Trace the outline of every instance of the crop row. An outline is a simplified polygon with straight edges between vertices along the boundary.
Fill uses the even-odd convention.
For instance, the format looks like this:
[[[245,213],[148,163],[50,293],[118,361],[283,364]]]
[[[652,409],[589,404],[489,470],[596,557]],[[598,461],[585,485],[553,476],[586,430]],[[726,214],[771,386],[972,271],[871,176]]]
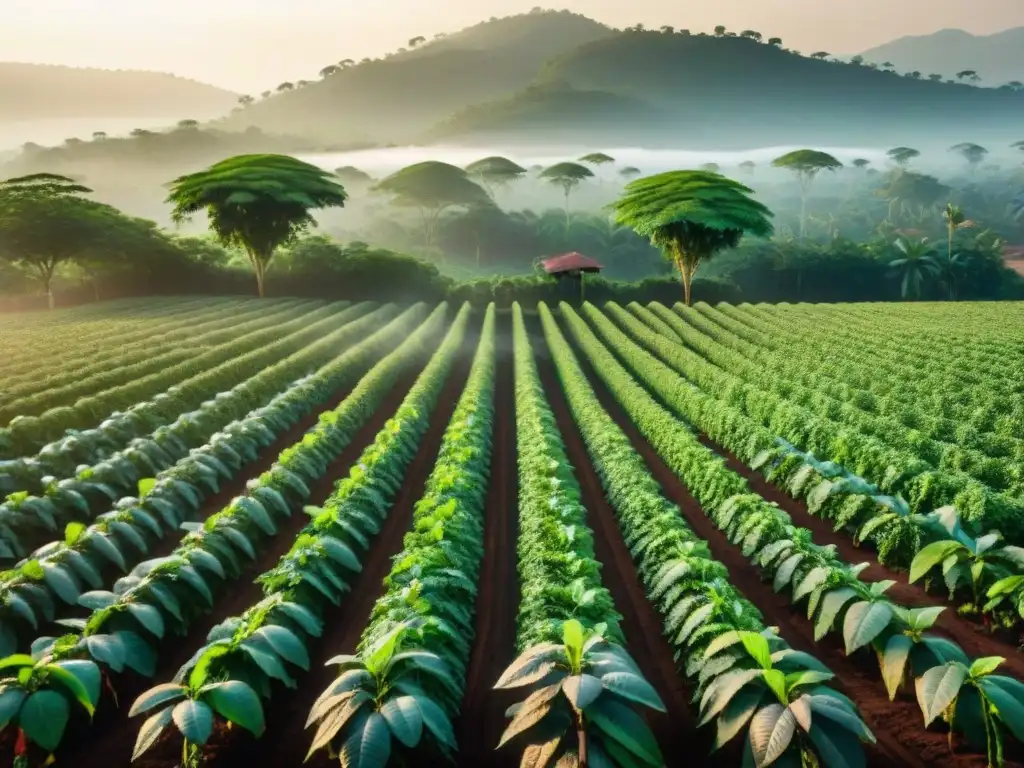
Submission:
[[[190,452],[152,480],[144,481],[141,498],[125,497],[89,527],[73,523],[64,539],[44,546],[14,569],[0,573],[0,647],[3,656],[19,647],[17,629],[37,629],[40,619],[53,620],[58,602],[76,606],[84,582],[96,590],[103,585],[102,573],[113,567],[123,572],[144,556],[156,541],[197,515],[206,496],[217,492],[220,481],[231,479],[266,446],[309,413],[324,404],[331,394],[358,381],[377,360],[382,350],[373,346],[338,356],[315,373],[291,384],[266,405],[214,434],[207,444]],[[383,330],[398,338],[413,331],[422,319],[423,310],[411,309]],[[336,349],[344,344],[342,329],[308,350],[313,353],[321,345]],[[288,373],[287,360],[259,375],[269,379]],[[369,329],[356,327],[354,336]]]
[[[126,350],[116,357],[93,356],[83,368],[65,364],[61,370],[48,377],[37,374],[27,374],[27,381],[20,386],[5,378],[3,403],[0,407],[0,424],[6,424],[17,415],[36,415],[50,408],[71,403],[78,397],[94,393],[123,381],[122,369],[130,365],[137,379],[195,357],[221,344],[229,343],[239,336],[287,320],[293,311],[290,307],[275,311],[264,310],[260,313],[231,312],[213,321],[194,324],[164,340],[159,337],[150,338],[137,350]]]
[[[223,592],[239,574],[244,560],[253,560],[265,541],[277,533],[277,523],[309,501],[309,482],[321,476],[380,404],[400,374],[419,362],[443,328],[447,305],[441,303],[419,327],[395,347],[402,334],[396,324],[374,333],[347,354],[372,356],[390,348],[394,350],[375,365],[336,409],[321,415],[318,425],[282,454],[272,468],[249,483],[247,492],[190,532],[169,556],[141,563],[115,584],[113,592],[84,593],[79,602],[93,611],[84,619],[70,621],[73,631],[59,638],[38,638],[33,644],[32,655],[15,655],[0,661],[0,668],[9,674],[0,684],[9,701],[6,727],[16,727],[25,740],[51,752],[60,743],[75,701],[90,715],[99,702],[101,677],[130,669],[146,678],[155,675],[160,641],[170,632],[181,633],[215,603],[215,592]],[[74,663],[79,689],[70,692],[51,676],[51,668],[58,663]]]
[[[0,461],[0,491],[8,493],[25,489],[34,490],[42,467],[64,477],[71,473],[60,468],[95,462],[101,455],[122,449],[131,439],[154,432],[181,414],[193,409],[206,399],[247,379],[262,369],[370,310],[370,306],[361,304],[336,312],[331,307],[316,313],[307,326],[302,319],[281,339],[267,331],[258,331],[239,340],[232,351],[224,350],[208,358],[206,367],[194,367],[201,358],[196,358],[175,374],[173,385],[162,391],[142,385],[143,395],[153,399],[124,405],[138,385],[130,382],[81,401],[73,408],[58,408],[36,419],[26,419],[18,430],[21,434],[15,440],[14,425],[0,432],[0,456],[24,457],[44,440],[53,437],[53,441],[42,446],[34,456]],[[63,435],[61,414],[73,414],[77,420],[95,425],[80,431],[72,429]],[[17,443],[29,443],[31,448],[19,451]]]
[[[61,327],[38,322],[19,332],[5,334],[0,347],[3,353],[4,370],[11,373],[28,372],[44,368],[55,372],[70,360],[85,361],[90,356],[108,354],[126,344],[143,343],[149,334],[200,318],[219,315],[232,308],[236,311],[245,304],[236,298],[231,300],[185,302],[175,300],[160,308],[149,310],[138,308],[122,315],[112,312],[103,315],[96,321],[70,321]],[[287,303],[276,301],[276,307]]]
[[[814,621],[816,640],[840,627],[847,655],[869,646],[877,653],[881,676],[891,699],[912,678],[926,726],[941,716],[965,733],[969,740],[995,754],[1005,729],[1021,740],[1024,734],[1024,684],[1010,677],[993,674],[1003,659],[995,657],[972,660],[953,642],[927,633],[944,608],[907,609],[885,598],[892,581],[865,583],[856,576],[865,565],[851,566],[840,561],[830,547],[815,546],[807,531],[794,527],[785,512],[749,491],[744,480],[733,473],[635,380],[614,357],[621,357],[637,377],[677,410],[696,417],[702,411],[701,394],[688,385],[672,386],[681,379],[631,342],[606,321],[589,315],[614,356],[573,310],[563,303],[562,310],[572,334],[602,380],[645,437],[697,499],[714,524],[772,581],[775,591],[789,590],[794,605],[807,600],[807,618]],[[611,440],[607,435],[594,443],[598,450]],[[755,433],[745,437],[751,444],[759,439]],[[950,717],[950,706],[956,710],[956,718]],[[703,429],[700,419],[689,419]]]
[[[423,495],[415,505],[411,528],[385,582],[386,592],[376,601],[355,653],[336,656],[327,662],[338,667],[338,676],[322,693],[310,711],[309,724],[318,723],[310,753],[325,747],[352,768],[384,768],[394,752],[417,764],[435,764],[452,756],[456,747],[452,723],[465,691],[465,675],[474,634],[475,597],[483,553],[484,505],[489,481],[494,400],[495,346],[495,310],[492,304],[486,312],[475,357],[465,386],[449,422]],[[392,481],[391,493],[400,486]]]
[[[516,423],[518,461],[520,536],[517,549],[521,593],[517,639],[520,656],[504,671],[495,688],[525,689],[524,698],[507,711],[511,719],[498,746],[514,739],[523,745],[523,764],[544,766],[558,758],[561,764],[660,765],[664,762],[651,730],[634,706],[664,711],[664,705],[626,650],[612,596],[602,584],[581,494],[551,409],[546,401],[519,304],[513,304],[513,332]]]
[[[1019,486],[1024,456],[1024,441],[1013,435],[999,434],[995,431],[997,422],[1012,418],[1012,408],[996,408],[994,403],[984,408],[943,402],[924,407],[922,398],[916,393],[906,394],[902,388],[881,396],[854,384],[856,377],[847,378],[833,365],[833,361],[846,362],[853,351],[846,347],[842,353],[828,355],[819,347],[809,347],[795,344],[780,348],[760,348],[742,341],[731,331],[717,326],[727,322],[728,315],[718,310],[692,309],[676,306],[675,311],[689,323],[740,353],[762,370],[827,396],[874,418],[876,427],[886,430],[883,435],[902,435],[902,440],[914,446],[922,458],[938,466],[961,467],[995,487],[1002,487],[1011,482]],[[942,398],[942,383],[923,379],[920,386]],[[652,304],[648,307],[665,320],[679,319],[659,304]],[[873,365],[874,377],[887,378],[894,374]],[[999,463],[986,463],[986,457],[1005,460],[1005,468]],[[950,450],[945,444],[956,444],[960,450]],[[913,375],[921,377],[921,370],[915,367]],[[858,413],[851,412],[851,419],[858,419]]]
[[[864,411],[851,404],[834,398],[823,388],[780,375],[764,375],[777,371],[771,360],[790,355],[787,350],[776,352],[772,359],[764,355],[751,359],[723,345],[716,336],[708,335],[687,324],[677,315],[664,308],[651,307],[654,311],[635,305],[630,308],[643,322],[657,321],[670,326],[673,333],[728,376],[745,383],[823,420],[824,425],[853,430],[861,436],[872,439],[891,453],[888,459],[890,465],[907,468],[907,473],[936,470],[948,476],[950,480],[963,489],[972,478],[997,491],[1007,491],[1015,495],[1024,487],[1024,465],[1013,458],[993,458],[974,448],[967,448],[952,442],[934,440],[881,416]],[[620,317],[624,311],[610,303],[607,310]],[[751,395],[742,393],[747,401]],[[808,368],[806,359],[801,367]]]
[[[985,375],[972,364],[963,363],[980,334],[967,345],[956,345],[957,356],[936,359],[942,348],[949,346],[949,338],[929,344],[914,343],[910,338],[868,328],[856,328],[835,324],[823,335],[813,329],[822,321],[818,314],[805,315],[803,323],[799,322],[801,315],[791,318],[758,309],[748,311],[722,307],[722,312],[773,333],[779,338],[793,338],[794,334],[806,334],[807,338],[794,343],[809,350],[834,351],[828,357],[828,371],[853,386],[909,404],[914,403],[936,415],[947,413],[983,431],[994,430],[1009,437],[1017,433],[1011,428],[1012,422],[999,417],[1014,411],[1020,414],[1019,385],[1014,385],[1010,370],[1004,369]],[[979,409],[984,418],[980,420],[973,412]],[[990,322],[985,334],[992,332]]]
[[[634,357],[633,370],[649,375],[659,395],[685,418],[754,469],[764,471],[768,479],[796,494],[805,494],[810,512],[832,519],[837,529],[855,526],[858,539],[876,543],[881,561],[909,565],[928,548],[946,542],[960,542],[965,546],[945,554],[957,556],[950,563],[948,584],[952,596],[957,587],[970,587],[976,605],[979,593],[1024,570],[1024,558],[1014,545],[993,547],[998,537],[971,538],[960,525],[960,519],[953,508],[942,508],[929,515],[913,514],[902,498],[885,495],[879,488],[844,470],[840,463],[820,461],[775,437],[772,432],[746,415],[741,408],[711,397],[676,374],[678,370],[637,346],[594,307],[588,304],[584,312],[604,338],[623,354],[627,349]],[[990,568],[972,567],[972,561],[982,555],[990,561]],[[652,346],[664,346],[653,339]]]
[[[188,458],[191,451],[209,440],[223,426],[265,404],[288,383],[330,361],[341,351],[395,315],[396,308],[386,305],[343,326],[207,401],[194,411],[179,414],[176,420],[147,438],[135,438],[123,449],[110,454],[95,464],[75,466],[67,457],[52,456],[45,464],[36,460],[17,476],[22,483],[41,490],[39,496],[21,492],[10,496],[0,507],[0,558],[24,554],[26,538],[55,532],[67,522],[89,519],[95,510],[129,494],[141,479],[151,477]],[[193,471],[184,473],[196,485],[215,484],[221,469],[214,463],[201,461],[188,463]],[[41,483],[42,472],[50,473],[50,479]],[[337,364],[328,368],[337,375]],[[124,504],[131,507],[135,501],[129,500]]]
[[[903,494],[913,512],[923,515],[945,505],[954,504],[965,523],[975,530],[996,528],[1011,542],[1024,541],[1024,503],[1004,493],[999,493],[962,474],[936,471],[923,461],[891,448],[872,437],[864,435],[725,372],[699,355],[658,333],[621,308],[611,304],[608,309],[633,338],[657,354],[659,358],[705,391],[716,393],[724,412],[736,411],[759,423],[775,437],[780,437],[805,450],[820,456],[879,486],[887,494]],[[906,564],[916,551],[918,542],[913,540],[879,544],[891,561]],[[755,454],[741,451],[736,454],[749,461]],[[870,499],[865,505],[878,508],[877,500]],[[759,450],[772,449],[775,445],[765,444]],[[588,307],[587,311],[600,314],[596,308]]]

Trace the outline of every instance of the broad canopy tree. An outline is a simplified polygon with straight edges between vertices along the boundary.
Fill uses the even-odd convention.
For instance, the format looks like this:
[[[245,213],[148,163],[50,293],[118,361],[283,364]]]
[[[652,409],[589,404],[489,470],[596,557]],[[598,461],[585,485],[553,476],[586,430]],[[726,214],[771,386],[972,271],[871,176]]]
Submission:
[[[53,309],[52,279],[58,266],[81,257],[102,242],[120,215],[115,209],[80,196],[90,193],[90,189],[66,177],[47,173],[40,173],[9,179],[0,183],[0,256],[25,268],[39,283],[48,300],[49,307]]]
[[[551,184],[562,188],[565,200],[566,225],[567,231],[571,221],[569,203],[569,199],[572,192],[583,181],[594,176],[593,172],[585,166],[575,162],[562,162],[548,167],[541,171],[540,178]]]
[[[488,156],[466,166],[465,171],[475,180],[484,187],[493,199],[498,189],[503,188],[522,178],[527,174],[527,170],[513,161],[501,156]]]
[[[816,176],[823,170],[834,171],[844,166],[840,161],[828,153],[809,149],[800,149],[776,158],[771,165],[790,171],[795,174],[800,184],[801,196],[800,225],[800,238],[806,237],[807,211],[807,202],[810,188]]]
[[[256,277],[259,297],[265,296],[265,275],[276,250],[316,224],[311,214],[311,210],[329,207],[343,207],[348,196],[344,188],[330,172],[292,157],[273,154],[252,154],[236,156],[217,163],[206,170],[180,177],[173,181],[167,202],[173,205],[172,220],[180,224],[204,209],[208,215],[211,229],[222,245],[240,247],[246,253]]]
[[[891,160],[901,167],[906,165],[912,160],[920,156],[920,152],[913,148],[901,146],[888,150],[886,154]]]
[[[442,212],[453,207],[491,206],[493,201],[484,189],[472,180],[464,169],[440,161],[427,161],[405,167],[379,182],[373,189],[392,196],[392,205],[419,209],[421,217],[426,248],[434,245],[437,224]]]
[[[683,284],[685,304],[691,305],[692,280],[700,264],[724,249],[736,247],[745,233],[765,238],[772,234],[771,213],[764,205],[750,197],[752,190],[741,183],[718,174],[701,171],[672,171],[634,180],[627,187],[622,197],[612,205],[616,223],[630,227],[640,235],[649,238],[677,268]]]

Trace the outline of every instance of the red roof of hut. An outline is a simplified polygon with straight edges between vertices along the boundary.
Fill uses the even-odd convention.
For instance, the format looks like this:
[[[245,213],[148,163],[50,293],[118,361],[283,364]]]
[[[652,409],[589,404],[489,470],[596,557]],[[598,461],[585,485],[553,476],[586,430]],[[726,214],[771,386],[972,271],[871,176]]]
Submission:
[[[542,265],[548,274],[555,274],[572,271],[597,272],[603,269],[603,265],[596,261],[577,252],[571,252],[549,258],[542,261]]]
[[[1024,276],[1024,245],[1004,245],[1003,251],[1004,263],[1019,274]]]

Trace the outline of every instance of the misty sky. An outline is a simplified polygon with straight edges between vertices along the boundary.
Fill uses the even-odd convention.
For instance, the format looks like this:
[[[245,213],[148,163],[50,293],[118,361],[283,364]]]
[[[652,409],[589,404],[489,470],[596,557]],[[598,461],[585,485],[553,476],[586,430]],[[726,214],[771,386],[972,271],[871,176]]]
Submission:
[[[786,45],[801,51],[826,50],[836,54],[853,53],[907,34],[926,34],[949,26],[981,35],[1024,24],[1024,0],[716,0],[709,2],[671,0],[553,0],[549,4],[531,0],[187,0],[0,0],[0,56],[3,60],[168,71],[248,93],[271,89],[283,80],[313,79],[322,66],[347,58],[373,57],[403,45],[410,37],[452,31],[487,18],[528,11],[533,6],[568,8],[617,27],[640,23],[650,26],[670,25],[708,32],[718,23],[739,31],[748,27],[784,39]]]

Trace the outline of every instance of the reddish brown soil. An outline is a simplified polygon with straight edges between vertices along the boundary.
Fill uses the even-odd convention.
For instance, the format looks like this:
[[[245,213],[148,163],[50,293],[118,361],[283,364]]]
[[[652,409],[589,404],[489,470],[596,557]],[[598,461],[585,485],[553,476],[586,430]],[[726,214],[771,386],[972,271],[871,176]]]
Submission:
[[[1017,646],[1003,637],[988,634],[983,627],[957,613],[955,607],[941,597],[929,594],[920,584],[909,584],[907,572],[890,569],[876,562],[872,562],[860,575],[866,581],[889,579],[897,582],[885,593],[896,602],[906,607],[947,606],[935,626],[934,634],[940,634],[958,643],[970,657],[999,656],[1006,658],[1000,672],[1024,680],[1024,660],[1018,652]],[[876,555],[872,550],[855,546],[851,537],[843,531],[835,532],[830,522],[810,513],[804,501],[790,496],[768,481],[759,473],[747,467],[735,456],[705,436],[701,436],[701,442],[726,459],[729,468],[746,478],[751,488],[766,499],[775,503],[790,515],[795,525],[807,528],[813,533],[815,542],[821,545],[834,544],[840,557],[850,563],[872,561]]]
[[[504,712],[517,699],[515,692],[493,691],[493,685],[515,657],[516,619],[520,599],[516,563],[516,544],[518,537],[518,492],[513,363],[510,349],[499,349],[496,371],[495,415],[490,477],[485,509],[485,552],[481,566],[475,616],[474,644],[467,672],[466,689],[459,719],[455,724],[458,747],[457,765],[466,767],[515,765],[519,760],[512,749],[494,752],[506,723]],[[510,338],[503,334],[508,318],[498,318],[499,338]]]
[[[644,712],[668,766],[696,766],[722,764],[723,755],[709,757],[712,729],[697,730],[694,710],[688,704],[692,694],[676,667],[672,649],[662,632],[662,621],[645,594],[632,559],[618,526],[614,511],[606,499],[599,477],[593,467],[578,427],[572,417],[554,367],[542,337],[535,336],[533,344],[543,385],[583,494],[583,500],[595,538],[595,554],[603,566],[602,581],[612,595],[616,608],[623,616],[621,627],[629,650],[647,681],[653,685],[666,706],[667,713]]]
[[[774,593],[770,585],[762,582],[759,570],[744,558],[739,548],[730,543],[705,514],[698,503],[629,419],[582,355],[578,355],[599,401],[629,438],[661,486],[666,497],[678,505],[684,518],[698,536],[706,540],[713,556],[728,568],[730,582],[762,611],[766,625],[779,627],[780,634],[793,648],[813,654],[836,674],[835,685],[857,703],[860,713],[878,740],[878,745],[867,750],[869,764],[873,766],[962,766],[978,764],[975,756],[959,757],[949,752],[944,734],[924,730],[920,710],[911,695],[904,695],[890,703],[880,678],[875,659],[865,652],[848,658],[834,634],[819,643],[814,643],[812,623],[791,608],[787,596]]]
[[[404,475],[405,481],[380,532],[363,558],[363,568],[352,585],[352,590],[337,607],[331,606],[324,616],[325,634],[309,644],[311,663],[310,672],[297,675],[298,688],[292,690],[276,687],[265,712],[267,728],[261,739],[254,739],[244,732],[234,732],[228,740],[212,744],[208,765],[238,767],[255,765],[279,767],[301,766],[314,734],[304,726],[313,702],[336,677],[336,668],[325,666],[325,662],[334,655],[354,653],[375,602],[383,593],[383,581],[391,569],[393,557],[401,551],[404,536],[411,528],[414,505],[422,496],[449,421],[466,382],[477,337],[469,333],[460,357],[440,394],[427,431]],[[325,766],[334,763],[322,752],[310,759],[309,766]],[[396,403],[387,408],[387,417],[394,413]]]
[[[175,673],[204,642],[210,629],[228,617],[239,614],[263,597],[260,586],[253,581],[257,576],[274,566],[291,545],[309,518],[297,511],[292,517],[282,522],[276,535],[265,542],[263,551],[232,584],[232,590],[222,594],[213,611],[195,623],[185,637],[167,637],[158,649],[159,665],[152,681],[133,675],[119,675],[116,683],[120,707],[115,707],[109,698],[102,699],[93,727],[82,732],[78,738],[68,738],[59,755],[62,761],[80,768],[109,768],[113,766],[128,766],[142,718],[127,718],[127,710],[138,695],[152,685],[170,680]],[[330,494],[337,479],[344,475],[398,407],[419,372],[414,371],[401,378],[375,412],[319,480],[311,486],[310,501],[320,502]],[[137,765],[176,765],[178,750],[171,748],[164,762],[140,761]],[[162,757],[158,747],[154,756]]]

